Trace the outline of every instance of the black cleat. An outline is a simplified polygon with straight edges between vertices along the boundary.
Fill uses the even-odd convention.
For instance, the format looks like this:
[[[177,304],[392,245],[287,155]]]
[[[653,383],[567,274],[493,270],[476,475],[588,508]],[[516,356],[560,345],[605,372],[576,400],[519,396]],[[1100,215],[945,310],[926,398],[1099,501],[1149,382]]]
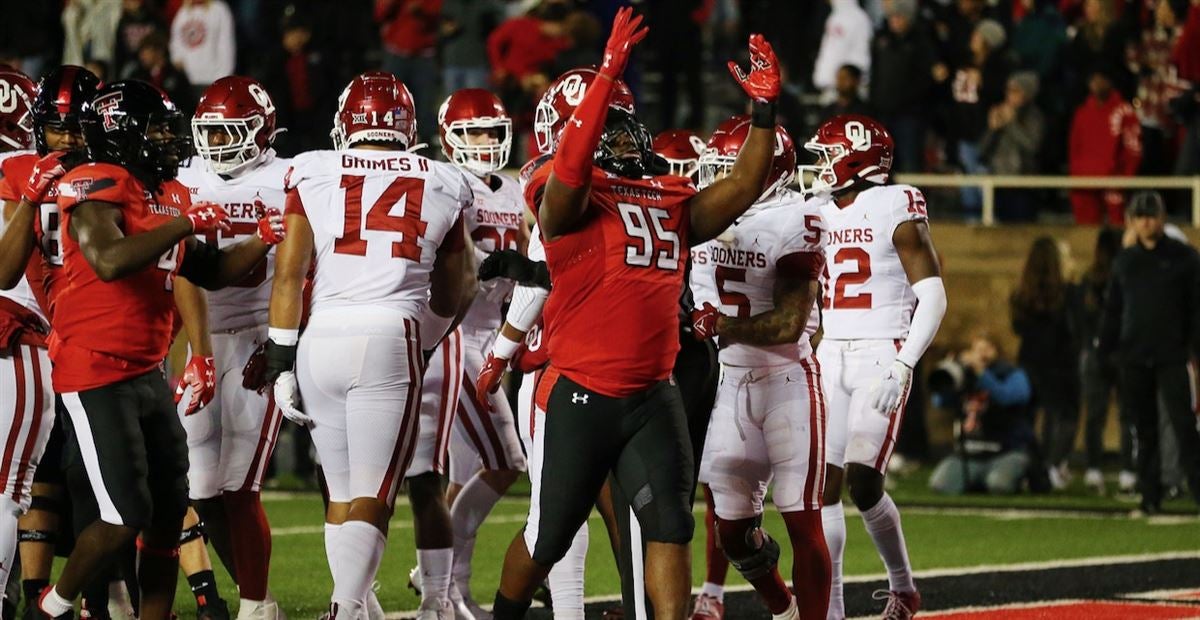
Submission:
[[[227,603],[222,599],[220,598],[197,607],[197,620],[230,620],[230,615]]]

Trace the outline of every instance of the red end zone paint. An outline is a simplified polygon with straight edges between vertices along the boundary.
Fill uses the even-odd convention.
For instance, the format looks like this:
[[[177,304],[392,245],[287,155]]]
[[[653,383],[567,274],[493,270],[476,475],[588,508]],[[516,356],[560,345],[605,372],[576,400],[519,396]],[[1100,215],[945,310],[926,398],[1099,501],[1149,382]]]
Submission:
[[[1161,604],[1137,602],[1105,601],[1072,601],[1064,602],[1018,605],[927,613],[921,613],[921,617],[943,620],[979,620],[985,618],[989,620],[1166,620],[1192,618],[1200,618],[1200,606]]]

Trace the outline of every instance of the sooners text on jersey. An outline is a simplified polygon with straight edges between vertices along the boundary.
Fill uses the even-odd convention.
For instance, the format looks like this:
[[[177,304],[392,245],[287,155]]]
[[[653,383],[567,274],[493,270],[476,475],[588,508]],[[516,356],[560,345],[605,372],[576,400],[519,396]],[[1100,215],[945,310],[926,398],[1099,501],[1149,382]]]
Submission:
[[[916,299],[892,240],[894,232],[903,222],[927,222],[926,203],[921,192],[910,185],[890,185],[871,188],[860,193],[850,205],[840,209],[831,199],[823,201],[822,212],[828,228],[825,251],[826,258],[822,302],[825,339],[904,339],[907,335]]]
[[[477,256],[480,260],[489,253],[505,249],[517,249],[518,238],[522,224],[524,209],[523,198],[517,182],[509,177],[499,174],[492,175],[500,183],[495,191],[485,181],[474,175],[464,175],[469,181],[475,198],[464,214],[464,222],[474,243]],[[462,322],[464,327],[481,330],[495,330],[503,323],[502,308],[503,298],[511,287],[505,280],[497,279],[487,283],[480,283],[482,288]]]

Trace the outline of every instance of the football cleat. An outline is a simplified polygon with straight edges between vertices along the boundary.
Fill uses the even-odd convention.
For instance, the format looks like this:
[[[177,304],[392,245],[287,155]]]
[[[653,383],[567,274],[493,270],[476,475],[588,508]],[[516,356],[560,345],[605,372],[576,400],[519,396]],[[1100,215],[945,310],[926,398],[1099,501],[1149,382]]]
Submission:
[[[446,598],[441,600],[435,600],[423,601],[418,611],[417,620],[456,620],[456,611],[453,604]]]
[[[54,586],[49,584],[42,591],[36,605],[37,610],[36,616],[43,619],[48,618],[52,620],[74,620],[75,616],[73,609],[56,616],[51,616],[43,610],[43,603],[49,593]]]
[[[724,615],[724,605],[722,601],[716,597],[705,594],[701,594],[696,597],[690,620],[722,620]]]
[[[204,605],[198,606],[197,611],[197,620],[230,620],[230,615],[227,603],[223,599],[217,598],[216,600],[209,602]]]
[[[469,597],[464,597],[461,593],[457,586],[452,585],[450,591],[450,599],[454,607],[456,620],[492,620],[492,614],[488,611],[484,609],[475,601]]]
[[[380,586],[379,581],[374,581],[372,587],[368,590],[365,602],[365,609],[367,620],[384,620],[385,614],[384,610],[377,596],[377,592]]]
[[[1090,468],[1085,471],[1084,482],[1086,487],[1100,495],[1105,495],[1106,491],[1105,483],[1103,475],[1100,470],[1094,468]]]
[[[785,611],[779,614],[772,614],[772,620],[799,620],[799,613],[797,603],[795,597],[793,596],[790,601],[789,606]]]
[[[920,609],[921,598],[919,592],[915,591],[911,592],[881,591],[873,593],[872,598],[876,600],[887,600],[880,620],[907,620],[913,618]]]
[[[409,578],[408,587],[414,591],[418,597],[422,595],[422,576],[418,566],[414,566],[409,573]]]
[[[286,617],[275,601],[269,599],[262,601],[244,601],[240,607],[237,616],[237,620],[285,620]]]

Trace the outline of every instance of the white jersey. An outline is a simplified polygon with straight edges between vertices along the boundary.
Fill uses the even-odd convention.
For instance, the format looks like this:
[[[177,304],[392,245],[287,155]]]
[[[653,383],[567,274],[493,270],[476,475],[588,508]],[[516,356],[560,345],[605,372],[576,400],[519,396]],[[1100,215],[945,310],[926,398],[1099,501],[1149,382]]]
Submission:
[[[229,231],[214,231],[201,238],[210,244],[223,249],[256,234],[259,216],[256,203],[283,210],[285,206],[284,180],[291,165],[291,160],[276,158],[270,150],[262,164],[235,177],[225,178],[212,172],[200,157],[193,157],[179,171],[178,180],[188,187],[192,203],[213,202],[222,206],[228,214],[231,227]],[[215,331],[226,331],[266,324],[274,270],[275,251],[272,247],[265,259],[242,281],[220,290],[208,292],[210,328]]]
[[[45,313],[37,301],[32,288],[26,277],[22,276],[14,287],[8,290],[0,290],[0,297],[6,298],[17,303],[38,315],[47,325],[49,324]],[[27,150],[15,151],[0,153],[0,163],[11,157],[28,154],[32,152]],[[4,230],[6,218],[0,213],[0,234]],[[61,254],[58,257],[61,262]],[[25,184],[23,179],[21,185]]]
[[[431,273],[437,250],[449,233],[460,234],[462,212],[474,200],[467,180],[456,167],[404,151],[353,150],[343,151],[314,151],[295,157],[289,181],[288,213],[304,213],[312,227],[316,254],[312,301],[312,315],[335,309],[370,307],[393,311],[416,318],[428,300]]]
[[[908,332],[916,299],[893,242],[893,233],[902,222],[927,222],[925,200],[921,192],[912,186],[899,184],[872,188],[861,192],[850,206],[839,208],[831,199],[824,200],[821,210],[828,228],[825,247],[826,259],[822,303],[825,338],[839,340],[862,339],[904,339]]]
[[[824,226],[818,201],[805,201],[799,193],[785,190],[764,201],[757,203],[723,234],[701,246],[699,252],[694,252],[693,281],[703,281],[702,290],[713,289],[721,313],[729,317],[748,318],[774,309],[774,289],[779,269],[815,269],[819,266]],[[765,366],[801,361],[812,354],[810,339],[819,326],[819,315],[813,308],[804,332],[798,343],[764,346],[755,346],[735,343],[722,348],[719,355],[722,364],[742,367]],[[801,254],[818,255],[806,258]]]
[[[517,181],[501,174],[492,175],[500,184],[495,190],[474,174],[466,174],[475,198],[464,212],[464,222],[474,243],[477,258],[480,262],[487,254],[504,249],[516,249],[524,211],[524,199]],[[480,282],[481,290],[462,321],[463,327],[478,330],[496,330],[503,321],[501,306],[512,290],[511,283],[503,279],[496,279],[490,282]]]

